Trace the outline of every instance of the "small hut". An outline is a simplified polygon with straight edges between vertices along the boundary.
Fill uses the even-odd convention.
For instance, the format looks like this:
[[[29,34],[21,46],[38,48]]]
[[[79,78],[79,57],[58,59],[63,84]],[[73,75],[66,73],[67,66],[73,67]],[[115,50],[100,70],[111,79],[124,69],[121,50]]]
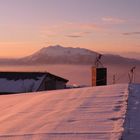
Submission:
[[[0,94],[8,94],[32,92],[41,91],[49,90],[64,89],[66,86],[66,82],[67,84],[68,80],[58,76],[52,74],[47,72],[0,72]]]

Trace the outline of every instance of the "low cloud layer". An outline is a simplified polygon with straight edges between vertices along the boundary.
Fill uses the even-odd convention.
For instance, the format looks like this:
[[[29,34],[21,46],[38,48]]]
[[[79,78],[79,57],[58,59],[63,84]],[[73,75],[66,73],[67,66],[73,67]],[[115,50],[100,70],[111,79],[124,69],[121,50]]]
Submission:
[[[112,17],[103,17],[102,20],[103,21],[110,24],[121,24],[126,22],[126,20],[120,18]]]
[[[140,32],[126,32],[124,33],[122,34],[124,35],[140,35]]]
[[[70,34],[66,35],[66,37],[73,38],[80,38],[88,35],[92,33],[93,32],[87,31],[83,32],[77,32]]]
[[[74,38],[79,38],[84,36],[72,35],[68,35],[65,37]]]

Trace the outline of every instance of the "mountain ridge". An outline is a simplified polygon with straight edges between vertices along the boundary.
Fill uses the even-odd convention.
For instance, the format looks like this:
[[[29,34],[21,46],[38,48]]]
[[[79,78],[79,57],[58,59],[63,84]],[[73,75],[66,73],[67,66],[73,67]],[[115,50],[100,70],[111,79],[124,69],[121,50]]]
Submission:
[[[31,55],[17,59],[0,59],[0,64],[7,64],[5,63],[12,64],[16,64],[20,65],[25,64],[29,65],[48,64],[90,64],[94,65],[95,61],[96,58],[99,53],[94,51],[83,48],[64,47],[59,45],[54,45],[56,46],[52,46],[44,47]],[[140,65],[140,60],[132,59],[123,57],[118,55],[108,54],[103,54],[102,60],[103,64],[118,64],[123,65],[127,64],[135,65]]]
[[[22,58],[21,60],[26,63],[28,60],[28,63],[32,63],[47,64],[91,64],[93,65],[97,56],[99,53],[94,51],[83,48],[79,48],[65,47],[58,45],[54,45],[56,46],[52,46],[44,47],[35,53],[29,56]],[[103,54],[102,61],[105,64],[111,63],[112,64],[128,64],[132,63],[134,65],[140,64],[140,61],[135,59],[126,58],[118,55],[108,54]]]
[[[92,56],[94,60],[95,58],[97,53],[89,50],[87,49],[78,48],[66,47],[68,48],[64,47],[63,47],[59,45],[55,45],[57,46],[53,46],[45,47],[41,49],[35,53],[29,56],[22,58],[21,60],[30,62],[33,63],[30,61],[35,61],[41,63],[66,63],[70,64],[77,63],[75,64],[82,62],[80,61],[84,61],[84,63],[92,62],[90,60]]]

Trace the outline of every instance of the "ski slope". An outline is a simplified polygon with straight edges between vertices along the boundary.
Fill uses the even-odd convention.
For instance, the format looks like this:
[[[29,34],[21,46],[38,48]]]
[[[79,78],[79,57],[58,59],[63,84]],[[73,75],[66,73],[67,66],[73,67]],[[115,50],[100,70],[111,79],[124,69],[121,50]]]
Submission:
[[[10,95],[0,95],[0,140],[28,140],[26,139],[35,140],[102,140],[119,140],[121,137],[124,130],[123,127],[127,107],[128,91],[128,84],[122,84],[118,85],[114,85],[98,87],[94,87],[64,90],[50,91],[46,92],[30,93]]]

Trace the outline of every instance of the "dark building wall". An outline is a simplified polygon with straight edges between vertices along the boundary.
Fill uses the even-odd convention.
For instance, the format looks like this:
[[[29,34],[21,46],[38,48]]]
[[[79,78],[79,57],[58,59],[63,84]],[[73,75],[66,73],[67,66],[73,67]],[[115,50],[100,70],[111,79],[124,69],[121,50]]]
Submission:
[[[92,67],[92,86],[96,86],[107,85],[107,69],[105,68],[100,68]]]
[[[50,90],[63,89],[66,87],[66,83],[62,81],[58,80],[54,78],[52,78],[48,77],[44,79],[38,91]]]
[[[102,85],[107,85],[107,69],[105,68],[97,68],[97,72],[96,79],[97,79],[96,84],[97,86]]]
[[[66,87],[66,83],[62,81],[58,81],[57,79],[56,84],[56,89],[65,89]]]
[[[48,80],[45,82],[45,90],[55,90],[56,88],[56,82],[54,78],[54,80],[52,79]]]

